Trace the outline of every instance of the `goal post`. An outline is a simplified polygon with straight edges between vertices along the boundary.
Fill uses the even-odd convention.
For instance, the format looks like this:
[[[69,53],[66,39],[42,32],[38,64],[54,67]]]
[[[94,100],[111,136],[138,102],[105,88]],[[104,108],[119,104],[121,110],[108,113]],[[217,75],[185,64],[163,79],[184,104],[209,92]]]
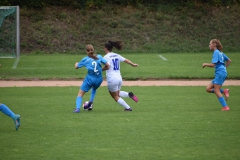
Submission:
[[[19,6],[0,6],[0,58],[19,58],[20,56],[20,17]]]

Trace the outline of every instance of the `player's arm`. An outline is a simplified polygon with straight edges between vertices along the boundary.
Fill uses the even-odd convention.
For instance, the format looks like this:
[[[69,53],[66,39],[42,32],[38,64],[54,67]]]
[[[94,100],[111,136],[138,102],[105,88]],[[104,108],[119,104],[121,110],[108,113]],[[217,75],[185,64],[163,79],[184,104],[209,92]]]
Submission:
[[[136,64],[127,59],[126,59],[122,62],[124,62],[134,67],[138,67],[138,64]]]
[[[102,71],[105,71],[109,69],[110,67],[109,63],[107,62],[103,68],[102,67]]]
[[[213,63],[203,63],[202,66],[202,68],[207,67],[211,67],[211,68],[215,67],[215,64]]]
[[[225,66],[227,67],[231,64],[231,60],[229,58],[226,62]]]

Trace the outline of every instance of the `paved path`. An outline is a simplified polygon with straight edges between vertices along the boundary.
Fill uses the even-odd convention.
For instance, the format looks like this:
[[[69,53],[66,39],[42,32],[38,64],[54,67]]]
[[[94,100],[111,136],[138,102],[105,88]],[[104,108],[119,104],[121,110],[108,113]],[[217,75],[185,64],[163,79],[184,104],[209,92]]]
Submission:
[[[157,80],[155,81],[123,81],[123,86],[204,86],[208,85],[211,81],[212,80]],[[0,81],[0,87],[15,87],[40,86],[47,86],[45,87],[52,86],[60,86],[58,87],[65,86],[79,86],[83,83],[82,82],[81,80],[77,81]],[[240,86],[240,80],[226,80],[224,84],[224,86]],[[102,86],[106,86],[106,81],[103,81]]]

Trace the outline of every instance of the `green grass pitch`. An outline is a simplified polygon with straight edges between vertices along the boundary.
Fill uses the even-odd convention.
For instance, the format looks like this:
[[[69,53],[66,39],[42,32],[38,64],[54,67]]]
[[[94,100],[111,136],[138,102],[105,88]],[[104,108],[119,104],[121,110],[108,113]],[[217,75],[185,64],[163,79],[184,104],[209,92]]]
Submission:
[[[126,102],[133,108],[133,112],[124,112],[122,108],[110,97],[106,87],[100,87],[97,93],[93,111],[82,111],[78,114],[72,113],[72,111],[75,107],[75,100],[79,87],[23,87],[1,88],[0,94],[1,102],[6,104],[16,113],[22,114],[20,131],[15,131],[13,121],[8,117],[0,113],[0,159],[6,160],[11,159],[33,159],[38,160],[69,159],[104,160],[108,159],[121,160],[125,159],[132,160],[157,160],[161,159],[170,160],[174,159],[179,160],[193,159],[198,160],[208,159],[215,160],[233,160],[240,159],[240,116],[239,99],[240,91],[240,87],[236,86],[229,86],[231,91],[228,103],[231,110],[224,112],[220,111],[221,106],[214,94],[205,93],[205,87],[155,87],[123,87],[122,90],[129,91],[133,91],[139,98],[139,102],[135,103],[130,99],[125,98]],[[89,100],[89,92],[84,96],[83,101]]]
[[[180,79],[212,79],[214,75],[214,68],[202,68],[202,63],[211,63],[212,53],[210,52],[208,53],[161,53],[131,54],[121,54],[125,57],[136,63],[140,64],[138,68],[131,67],[130,65],[125,64],[121,64],[121,72],[124,79],[132,80],[139,79],[159,79],[163,78]],[[0,64],[3,64],[0,68],[0,79],[43,79],[41,80],[50,79],[67,79],[84,78],[86,74],[86,68],[76,70],[74,67],[75,62],[79,62],[87,54],[75,55],[57,54],[49,55],[45,55],[22,55],[20,59],[15,66],[16,59],[0,59]],[[228,78],[233,79],[240,79],[240,65],[238,65],[240,62],[240,55],[237,53],[228,53],[229,58],[231,58],[232,62],[228,69]],[[103,74],[105,78],[105,73],[103,73]]]

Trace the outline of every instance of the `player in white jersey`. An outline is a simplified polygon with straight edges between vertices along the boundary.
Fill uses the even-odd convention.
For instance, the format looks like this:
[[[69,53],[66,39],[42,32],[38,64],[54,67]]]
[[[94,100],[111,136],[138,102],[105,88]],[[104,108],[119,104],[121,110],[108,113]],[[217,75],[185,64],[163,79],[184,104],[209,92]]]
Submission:
[[[113,47],[118,48],[116,49],[121,50],[122,48],[122,46],[121,41],[113,42],[114,41],[109,41],[109,42],[105,44],[105,46],[104,50],[106,54],[104,57],[104,59],[106,59],[110,65],[110,69],[106,70],[106,74],[107,82],[108,89],[110,94],[115,101],[125,108],[124,112],[125,111],[132,111],[132,108],[121,98],[126,97],[128,97],[132,99],[136,102],[138,102],[138,98],[132,92],[120,91],[121,90],[122,82],[122,77],[120,71],[120,62],[124,62],[134,67],[138,67],[138,64],[136,64],[127,59],[116,53],[112,52]]]

